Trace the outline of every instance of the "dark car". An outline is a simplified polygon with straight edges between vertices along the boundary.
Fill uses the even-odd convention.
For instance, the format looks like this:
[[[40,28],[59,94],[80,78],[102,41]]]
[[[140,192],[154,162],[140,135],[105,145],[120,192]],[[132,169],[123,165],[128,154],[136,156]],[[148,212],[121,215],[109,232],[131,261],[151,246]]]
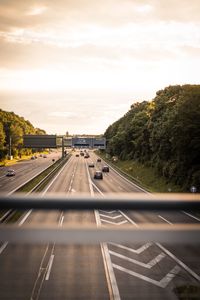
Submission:
[[[76,154],[76,157],[79,157],[79,154]]]
[[[88,158],[90,157],[89,154],[84,154],[86,155],[83,157]]]
[[[101,162],[101,159],[99,158],[97,158],[97,162]]]
[[[90,162],[88,166],[92,168],[94,167],[94,163],[92,161],[91,164]]]
[[[84,152],[80,152],[80,155],[83,156],[84,156]]]
[[[102,172],[109,172],[109,166],[106,165],[102,167]]]
[[[12,169],[8,169],[6,175],[7,176],[11,177],[9,176],[15,176],[15,171]]]
[[[101,171],[95,171],[94,175],[94,179],[103,179],[103,175]]]

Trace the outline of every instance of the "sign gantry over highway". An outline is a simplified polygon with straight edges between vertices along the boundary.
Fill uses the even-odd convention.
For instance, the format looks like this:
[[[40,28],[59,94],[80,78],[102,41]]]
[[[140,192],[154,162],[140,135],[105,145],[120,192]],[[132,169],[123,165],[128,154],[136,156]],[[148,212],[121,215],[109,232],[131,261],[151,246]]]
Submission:
[[[28,148],[57,148],[57,136],[55,135],[24,135],[23,138],[23,147]]]
[[[90,137],[91,138],[85,137],[79,137],[65,138],[64,136],[48,135],[24,135],[23,138],[23,147],[28,148],[47,148],[68,147],[86,148],[95,149],[106,149],[106,139],[104,138]]]

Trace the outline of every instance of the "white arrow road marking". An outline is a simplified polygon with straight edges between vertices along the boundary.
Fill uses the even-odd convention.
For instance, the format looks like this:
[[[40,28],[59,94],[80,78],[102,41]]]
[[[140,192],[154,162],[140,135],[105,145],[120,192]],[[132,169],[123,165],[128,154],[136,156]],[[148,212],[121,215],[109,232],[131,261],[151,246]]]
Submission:
[[[116,219],[122,217],[122,215],[118,215],[113,217],[112,216],[108,216],[103,214],[99,214],[100,216],[105,217],[112,219]]]
[[[179,273],[181,269],[180,267],[176,265],[168,274],[159,281],[152,279],[146,276],[142,275],[138,273],[122,267],[118,265],[114,264],[113,265],[114,268],[126,273],[133,276],[141,279],[148,282],[153,284],[159,287],[164,288],[168,285],[173,278]]]
[[[110,211],[100,210],[98,211],[102,211],[102,212],[111,214],[115,212],[116,212],[116,210]]]
[[[139,254],[141,253],[152,245],[152,243],[148,243],[135,250],[135,249],[130,248],[119,244],[114,243],[110,243],[108,244],[113,245],[119,248],[127,250],[134,253]]]
[[[115,252],[110,250],[109,252],[110,254],[125,260],[138,265],[148,269],[150,269],[158,263],[166,256],[163,252],[157,256],[148,263],[144,263],[128,257]]]
[[[113,222],[103,219],[100,220],[102,221],[110,224],[117,225],[121,225],[128,222],[127,221],[127,220],[122,221],[118,223]]]

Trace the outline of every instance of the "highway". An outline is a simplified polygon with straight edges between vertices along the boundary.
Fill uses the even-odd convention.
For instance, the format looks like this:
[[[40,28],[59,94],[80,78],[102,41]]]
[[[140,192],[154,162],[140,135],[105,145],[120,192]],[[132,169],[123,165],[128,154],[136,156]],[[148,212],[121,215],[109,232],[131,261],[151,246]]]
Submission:
[[[103,244],[95,246],[72,246],[50,244],[39,246],[2,244],[0,248],[0,299],[49,299],[116,299],[178,299],[174,292],[175,287],[186,285],[200,285],[200,270],[199,259],[200,251],[198,247],[190,246],[175,246],[147,242],[143,244]],[[176,223],[200,223],[198,216],[190,212],[179,212],[173,213],[165,212],[114,211],[97,211],[91,212],[70,211],[66,212],[58,211],[27,211],[18,222],[18,226],[25,224],[53,224],[59,226],[70,224],[90,224],[96,226],[123,226],[127,224],[138,227],[143,223],[167,223],[171,226]],[[105,193],[118,193],[145,192],[110,168],[110,173],[105,173],[102,181],[93,179],[94,169],[101,169],[105,162],[98,162],[95,154],[90,151],[90,158],[76,157],[74,153],[70,159],[45,189],[43,193],[60,193],[73,194],[86,193],[103,197]],[[92,160],[95,164],[95,168],[89,168],[88,165]]]
[[[32,159],[28,160],[22,160],[17,162],[17,163],[10,166],[2,167],[0,169],[0,193],[11,193],[21,186],[24,183],[28,180],[35,176],[52,164],[52,159],[58,160],[61,156],[62,155],[60,151],[55,151],[48,154],[47,153],[46,158],[40,157],[38,154],[38,158],[33,160]],[[12,177],[7,177],[6,174],[8,169],[12,169],[15,170],[16,175]]]

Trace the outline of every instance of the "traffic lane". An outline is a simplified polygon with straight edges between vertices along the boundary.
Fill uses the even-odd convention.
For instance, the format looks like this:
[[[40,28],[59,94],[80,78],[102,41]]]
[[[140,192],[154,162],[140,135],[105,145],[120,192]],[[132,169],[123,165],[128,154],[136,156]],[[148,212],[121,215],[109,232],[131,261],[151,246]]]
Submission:
[[[191,284],[196,284],[195,280],[190,273],[186,272],[185,269],[179,266],[173,256],[167,256],[166,253],[162,253],[160,248],[156,244],[152,244],[149,248],[144,250],[144,255],[138,252],[135,252],[136,258],[134,259],[131,251],[141,249],[144,245],[138,245],[129,243],[131,244],[126,245],[129,249],[127,254],[121,254],[119,249],[117,246],[117,251],[113,251],[112,246],[108,244],[108,248],[110,253],[121,295],[123,295],[123,299],[139,299],[137,294],[135,298],[130,295],[132,290],[136,289],[138,291],[140,286],[140,295],[141,299],[146,299],[148,295],[154,293],[156,299],[172,299],[176,297],[173,290],[175,286]],[[124,213],[128,216],[128,220],[134,219],[133,220],[133,226],[138,225],[138,223],[162,223],[165,221],[159,218],[157,212],[135,212],[129,211]],[[120,216],[120,211],[115,211],[114,214],[101,213],[101,219],[104,226],[110,226],[111,223],[122,226],[127,220],[123,220],[123,215]],[[110,187],[106,184],[104,180],[99,180],[104,189],[100,189],[100,183],[98,186],[101,191],[110,191]],[[173,217],[177,220],[181,218],[181,221],[185,221],[184,215],[179,212]],[[121,181],[119,180],[118,184],[116,184],[112,191],[117,191]],[[153,268],[148,269],[153,262],[154,264]],[[172,278],[172,281],[168,283],[168,278]],[[138,218],[136,223],[135,214]],[[128,285],[127,281],[130,281],[130,286]],[[158,258],[160,257],[165,259],[160,260]],[[196,265],[198,260],[194,259],[194,263],[196,260]],[[197,250],[196,247],[193,252]],[[134,218],[133,218],[132,214],[134,214]],[[191,247],[189,251],[192,251]],[[185,252],[183,256],[186,256]],[[190,266],[193,267],[192,263]],[[164,285],[167,284],[166,288]],[[127,251],[127,249],[122,251]],[[193,272],[191,268],[191,273]]]
[[[108,172],[103,173],[103,179],[94,179],[94,177],[95,169],[90,168],[90,170],[89,170],[92,182],[104,193],[121,193],[119,194],[128,193],[132,193],[141,192],[141,191],[138,187],[122,178],[116,173],[111,171],[107,173]]]
[[[48,280],[44,281],[39,300],[40,299],[71,299],[77,300],[80,299],[93,299],[95,300],[110,299],[106,280],[101,251],[99,246],[64,246],[56,245],[53,264]]]
[[[67,195],[70,185],[71,179],[74,173],[74,169],[76,168],[77,161],[73,155],[72,155],[66,163],[59,171],[56,175],[50,182],[45,189],[45,194],[47,194],[47,196],[50,192],[51,194],[66,193]]]
[[[34,160],[30,160],[25,162],[21,162],[16,164],[11,167],[7,167],[7,169],[11,168],[15,170],[16,174],[15,176],[10,177],[4,176],[1,178],[0,185],[0,192],[10,192],[14,190],[28,180],[35,176],[53,163],[52,161],[53,157],[57,157],[58,160],[58,153],[57,156],[50,154],[48,158],[39,158]]]
[[[100,246],[72,246],[74,245],[66,246],[55,245],[54,249],[51,253],[52,263],[51,268],[48,273],[47,279],[43,281],[42,288],[40,294],[40,299],[109,299],[109,295],[105,273],[103,260]],[[70,187],[68,190],[68,194],[78,192],[89,193],[89,185],[85,160],[81,157],[73,159],[72,174],[71,173]],[[68,224],[76,224],[82,225],[90,224],[96,226],[94,213],[90,211],[78,212],[80,211],[69,211],[62,213],[60,226]],[[64,170],[63,176],[66,171]]]
[[[151,223],[156,224],[159,226],[160,223],[169,224],[170,227],[171,225],[173,230],[173,226],[173,225],[177,223],[176,221],[182,221],[179,223],[188,224],[195,224],[193,223],[199,224],[199,222],[198,222],[191,218],[192,219],[186,218],[188,217],[183,214],[181,216],[181,212],[174,213],[170,213],[167,217],[164,212],[160,212],[160,216],[163,218],[159,218],[157,214],[153,214],[152,212],[145,212],[147,213],[131,211],[126,211],[125,213],[133,222],[139,226],[146,223]],[[196,246],[187,245],[187,241],[183,245],[169,244],[164,245],[166,249],[187,266],[197,274],[200,276],[200,268],[199,261],[200,253],[200,249],[198,245]],[[162,216],[165,215],[166,219]],[[169,223],[169,219],[170,219],[170,223]]]
[[[0,254],[0,299],[11,299],[9,300],[18,299],[31,299],[31,295],[33,294],[34,287],[38,288],[42,280],[44,275],[48,268],[49,258],[51,251],[52,245],[48,244],[40,246],[36,245],[16,244],[11,244],[9,243],[5,249]],[[26,220],[26,224],[35,225],[35,224],[44,225],[58,225],[59,227],[59,222],[61,213],[58,211],[33,211]],[[27,214],[28,212],[24,213]]]
[[[134,223],[139,224],[149,223],[158,224],[163,223],[168,224],[172,226],[177,223],[189,224],[200,223],[193,218],[192,218],[185,214],[181,211],[176,212],[156,211],[151,211],[149,212],[145,211],[143,212],[134,210],[136,211],[125,211],[126,214]],[[198,274],[199,274],[199,267],[198,260],[199,262],[200,251],[198,247],[189,246],[185,245],[184,247],[176,246],[172,247],[170,244],[166,248],[168,249],[182,261]],[[110,185],[108,182],[106,176],[106,181],[103,180],[98,186],[101,191],[107,192],[111,190]],[[119,177],[119,184],[115,183],[115,187],[112,187],[112,192],[119,191],[119,187],[122,183],[121,181],[121,177]],[[131,192],[128,188],[125,192]],[[189,248],[190,252],[187,252]],[[125,184],[124,187],[125,189]]]
[[[38,291],[48,267],[50,254],[51,253],[52,245],[48,244],[41,246],[20,245],[16,245],[8,244],[6,248],[2,252],[0,256],[0,299],[30,299],[32,294],[35,296]],[[26,224],[37,224],[44,225],[42,224],[58,225],[59,227],[61,212],[59,211],[32,211],[32,213],[26,212],[21,219],[27,214]]]
[[[102,180],[95,180],[94,183],[101,186],[103,192],[114,192],[125,193],[130,192],[134,193],[141,192],[145,192],[139,188],[137,185],[131,182],[122,176],[122,175],[110,168],[109,172],[103,172],[103,180],[106,184],[99,182]],[[92,167],[90,170],[91,179],[93,179],[94,172],[97,170],[102,170],[102,166],[107,165],[103,160],[101,162],[97,162],[97,158],[96,154],[92,153],[91,156],[91,161],[95,161],[95,166],[92,171]]]
[[[41,259],[45,252],[46,246],[23,245],[17,245],[9,244],[0,256],[0,266],[1,264],[0,273],[0,299],[18,300],[25,299],[29,299],[33,288],[33,284],[37,277],[38,271],[40,268],[41,263]]]

